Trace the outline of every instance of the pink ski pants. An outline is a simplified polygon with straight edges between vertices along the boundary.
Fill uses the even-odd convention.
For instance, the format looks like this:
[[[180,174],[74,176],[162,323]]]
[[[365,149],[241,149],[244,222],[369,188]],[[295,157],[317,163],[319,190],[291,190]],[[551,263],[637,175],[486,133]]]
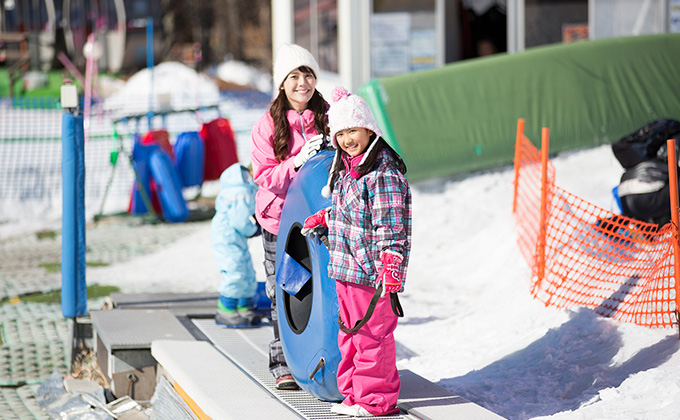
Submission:
[[[379,299],[372,317],[360,330],[353,334],[348,334],[340,331],[338,337],[341,360],[338,367],[337,378],[339,390],[345,398],[343,403],[349,406],[358,404],[374,415],[384,415],[395,414],[400,411],[396,406],[400,389],[400,380],[396,364],[396,351],[393,333],[397,325],[397,316],[392,312],[389,296],[385,296]],[[340,318],[349,329],[365,315],[370,301],[375,291],[373,287],[340,281],[336,281]]]

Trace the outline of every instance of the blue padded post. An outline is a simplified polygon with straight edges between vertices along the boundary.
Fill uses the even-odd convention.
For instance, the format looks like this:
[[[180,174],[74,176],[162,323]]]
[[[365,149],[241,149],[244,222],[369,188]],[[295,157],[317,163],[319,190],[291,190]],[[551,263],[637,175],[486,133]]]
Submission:
[[[67,319],[87,315],[87,295],[85,273],[86,266],[85,219],[84,190],[85,180],[83,116],[75,116],[69,112],[64,112],[62,116],[62,230],[61,267],[62,280],[61,293],[62,313]]]

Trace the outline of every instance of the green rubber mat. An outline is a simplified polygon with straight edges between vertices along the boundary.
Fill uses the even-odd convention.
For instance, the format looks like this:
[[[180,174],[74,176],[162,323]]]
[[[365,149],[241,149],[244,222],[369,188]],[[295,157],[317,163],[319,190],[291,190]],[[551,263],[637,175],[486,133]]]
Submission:
[[[59,320],[63,319],[61,311],[61,306],[58,304],[36,303],[26,302],[20,302],[17,304],[12,304],[0,305],[0,322],[7,320],[19,319],[24,321],[41,320]]]
[[[69,328],[68,321],[61,316],[60,305],[52,304],[20,303],[16,305],[0,305],[0,338],[3,342],[0,346],[0,386],[16,386],[26,384],[38,383],[45,379],[55,370],[65,373],[69,371],[68,356]]]
[[[159,250],[196,231],[206,223],[211,222],[182,223],[174,224],[160,223],[154,224],[142,223],[140,219],[130,217],[111,220],[104,220],[99,222],[86,232],[87,253],[86,257],[88,262],[98,262],[111,264],[124,261]]]
[[[25,269],[7,273],[6,270],[0,269],[0,300],[7,299],[12,297],[38,293],[47,293],[52,292],[61,288],[61,274],[56,274],[46,275],[39,269]]]
[[[58,265],[52,273],[46,269],[49,265],[59,264],[61,256],[60,241],[53,239],[38,240],[33,234],[29,236],[0,242],[0,299],[6,299],[11,297],[34,293],[45,293],[60,289],[61,283],[61,277]]]
[[[86,233],[86,260],[88,264],[105,265],[126,261],[159,250],[196,231],[209,221],[176,224],[158,223],[152,224],[143,222],[140,218],[128,217],[115,217],[88,225]],[[32,234],[0,241],[0,300],[35,293],[47,293],[61,289],[61,237],[58,231],[41,239]]]
[[[46,420],[50,417],[40,409],[35,399],[35,391],[39,385],[26,385],[17,387],[0,387],[0,417],[4,420]]]

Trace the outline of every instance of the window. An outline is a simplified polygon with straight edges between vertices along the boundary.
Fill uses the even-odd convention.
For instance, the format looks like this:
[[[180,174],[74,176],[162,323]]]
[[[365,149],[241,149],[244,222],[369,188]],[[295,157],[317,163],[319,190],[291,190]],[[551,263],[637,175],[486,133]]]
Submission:
[[[433,68],[436,66],[437,50],[437,43],[435,23],[435,0],[420,1],[408,0],[393,1],[375,0],[371,23],[371,41],[372,77],[380,77]]]

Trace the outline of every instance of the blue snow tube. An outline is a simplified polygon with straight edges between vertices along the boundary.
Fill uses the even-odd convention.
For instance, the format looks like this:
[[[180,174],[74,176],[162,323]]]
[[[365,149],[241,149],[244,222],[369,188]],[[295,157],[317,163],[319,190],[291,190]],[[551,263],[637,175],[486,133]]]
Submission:
[[[197,131],[184,132],[179,134],[173,147],[175,158],[175,164],[179,174],[182,185],[184,187],[200,186],[203,181],[205,154],[205,146]]]
[[[337,325],[338,307],[335,280],[328,278],[327,267],[329,260],[328,248],[317,237],[307,238],[300,233],[305,218],[319,210],[330,205],[330,200],[321,196],[321,190],[326,183],[334,152],[322,151],[305,163],[290,185],[283,209],[278,236],[276,256],[277,278],[276,298],[279,329],[283,351],[291,373],[300,387],[312,395],[327,401],[341,401],[343,397],[338,390],[336,377],[340,356],[337,340],[339,330]]]

